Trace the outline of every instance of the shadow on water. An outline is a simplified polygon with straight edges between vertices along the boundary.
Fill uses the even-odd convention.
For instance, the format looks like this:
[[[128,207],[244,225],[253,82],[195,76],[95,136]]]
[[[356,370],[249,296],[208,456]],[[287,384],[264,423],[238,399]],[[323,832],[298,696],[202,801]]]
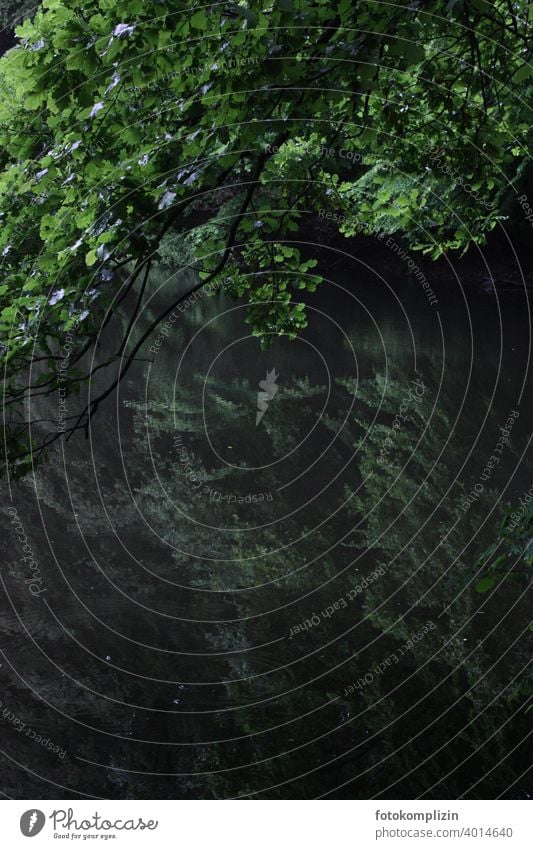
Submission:
[[[504,581],[488,595],[476,591],[476,559],[494,535],[503,503],[516,503],[532,483],[523,382],[530,345],[527,315],[519,299],[502,300],[445,289],[433,307],[419,288],[386,283],[366,272],[354,280],[347,272],[312,299],[309,328],[298,340],[277,339],[263,352],[250,334],[243,307],[220,296],[196,298],[158,340],[151,340],[115,396],[109,398],[93,421],[89,441],[78,436],[55,448],[34,476],[14,484],[14,503],[40,572],[39,592],[32,594],[17,532],[5,510],[1,688],[5,792],[14,797],[221,798],[255,794],[260,797],[433,798],[525,796],[527,666],[525,581]],[[153,299],[142,318],[143,327],[155,314],[171,281],[154,272]],[[485,469],[505,428],[508,434],[488,475]]]

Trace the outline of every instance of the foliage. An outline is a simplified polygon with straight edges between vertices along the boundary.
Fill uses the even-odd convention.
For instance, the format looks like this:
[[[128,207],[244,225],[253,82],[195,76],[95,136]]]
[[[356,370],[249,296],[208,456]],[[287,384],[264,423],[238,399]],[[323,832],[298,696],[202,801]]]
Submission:
[[[432,255],[483,240],[500,218],[498,208],[517,180],[524,180],[530,139],[531,31],[528,2],[403,2],[396,5],[344,0],[333,6],[320,0],[201,4],[157,0],[44,0],[41,11],[18,28],[19,44],[0,61],[0,250],[4,275],[0,288],[0,328],[12,457],[22,456],[28,445],[19,405],[26,392],[56,392],[59,352],[65,333],[75,335],[74,351],[63,375],[68,392],[80,388],[79,362],[99,330],[150,267],[166,233],[182,238],[203,284],[222,275],[227,291],[249,300],[253,331],[265,345],[273,333],[294,335],[307,324],[300,290],[314,291],[320,280],[298,242],[304,224],[322,208],[330,210],[348,236],[363,226],[372,232],[395,227]],[[98,400],[70,425],[84,427]],[[122,377],[137,352],[135,346],[126,352]],[[127,340],[122,340],[116,355],[124,356]],[[176,306],[169,302],[160,321]],[[429,154],[438,149],[438,164]]]

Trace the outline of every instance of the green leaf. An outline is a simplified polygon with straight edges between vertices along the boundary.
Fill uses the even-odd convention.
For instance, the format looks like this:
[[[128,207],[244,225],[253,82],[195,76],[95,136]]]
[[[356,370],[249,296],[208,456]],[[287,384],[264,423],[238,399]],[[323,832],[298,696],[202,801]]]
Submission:
[[[486,592],[495,586],[495,585],[499,580],[499,575],[489,575],[491,576],[486,576],[479,580],[476,584],[476,591],[480,593]]]
[[[199,30],[203,30],[207,28],[208,24],[208,19],[205,10],[201,9],[191,16],[190,21],[190,25],[194,28]]]
[[[530,64],[525,64],[514,74],[513,81],[519,83],[532,76],[533,76],[533,68]]]
[[[87,253],[85,260],[87,267],[91,267],[94,266],[97,261],[97,256],[96,249],[93,249]]]

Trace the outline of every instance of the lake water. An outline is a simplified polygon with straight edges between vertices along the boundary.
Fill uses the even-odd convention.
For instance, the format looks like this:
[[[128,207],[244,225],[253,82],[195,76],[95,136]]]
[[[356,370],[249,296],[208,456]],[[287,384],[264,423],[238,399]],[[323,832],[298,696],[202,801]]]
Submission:
[[[531,337],[526,297],[519,292],[502,297],[431,283],[438,302],[431,304],[420,283],[381,277],[361,265],[331,267],[331,281],[309,299],[309,328],[295,341],[277,338],[262,352],[246,321],[246,308],[222,296],[200,297],[183,311],[156,346],[153,337],[121,385],[95,415],[88,440],[81,435],[54,447],[33,477],[14,483],[4,501],[0,679],[3,791],[15,798],[312,798],[483,798],[527,796],[527,744],[531,715],[526,716],[529,611],[523,574],[480,593],[478,556],[496,537],[502,504],[516,505],[531,486],[529,361]],[[138,322],[144,328],[171,292],[194,281],[154,273],[150,303]],[[23,561],[21,526],[35,562]],[[109,334],[97,351],[97,358],[112,350]],[[105,385],[102,371],[90,391]],[[13,503],[20,525],[6,511]]]

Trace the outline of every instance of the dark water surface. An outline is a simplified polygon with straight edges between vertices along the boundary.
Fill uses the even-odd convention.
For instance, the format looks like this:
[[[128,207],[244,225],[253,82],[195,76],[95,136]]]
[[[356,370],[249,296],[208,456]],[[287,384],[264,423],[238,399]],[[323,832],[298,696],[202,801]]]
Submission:
[[[312,297],[309,328],[298,340],[276,339],[266,352],[251,335],[243,307],[220,296],[200,298],[182,313],[152,353],[148,346],[119,389],[94,416],[88,441],[80,435],[53,449],[33,478],[13,484],[4,501],[2,546],[4,590],[1,611],[0,724],[3,792],[15,798],[183,798],[272,797],[389,798],[526,797],[530,715],[526,715],[529,618],[525,580],[503,581],[487,593],[477,592],[479,554],[495,538],[502,505],[517,504],[531,486],[529,353],[530,328],[526,297],[519,292],[501,297],[432,284],[439,303],[431,305],[420,283],[387,281],[358,266],[349,271],[331,270],[332,282]],[[154,274],[154,298],[139,322],[144,327],[171,290],[191,282]],[[14,504],[39,570],[31,572],[7,507]],[[263,419],[256,425],[259,385],[271,370]],[[101,372],[91,391],[105,384]]]

